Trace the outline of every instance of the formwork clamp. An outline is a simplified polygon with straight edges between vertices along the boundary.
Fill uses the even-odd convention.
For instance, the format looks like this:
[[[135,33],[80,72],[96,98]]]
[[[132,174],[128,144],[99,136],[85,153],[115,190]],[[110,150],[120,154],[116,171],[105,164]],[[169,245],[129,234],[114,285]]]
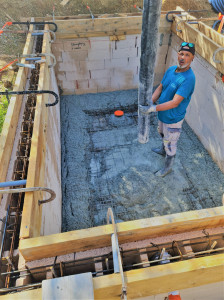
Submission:
[[[30,32],[32,36],[42,36],[45,34],[43,33],[48,33],[52,34],[53,38],[50,42],[51,43],[55,42],[56,38],[55,32],[50,30],[34,30]]]
[[[178,14],[176,15],[181,16],[183,12],[184,13],[199,12],[208,12],[208,10],[194,10],[180,11],[175,10],[171,11],[168,11],[166,15],[166,20],[169,22],[173,22],[173,19],[170,19],[169,16],[171,14]]]
[[[44,57],[48,56],[52,58],[53,59],[53,63],[47,66],[50,68],[54,67],[56,64],[56,60],[55,56],[51,53],[33,53],[31,54],[23,54],[18,56],[21,58],[25,58],[26,61],[31,61],[33,60],[37,62],[35,63],[41,63],[46,61],[41,60],[41,56],[46,56]]]
[[[0,35],[4,32],[3,30],[6,26],[17,25],[15,24],[23,25],[27,25],[28,30],[29,32],[30,25],[53,25],[54,27],[53,33],[54,32],[58,31],[57,30],[57,24],[53,22],[32,22],[29,21],[25,22],[6,22],[3,26],[0,31]]]
[[[0,194],[5,194],[20,193],[33,192],[38,191],[47,192],[51,194],[50,198],[43,200],[38,200],[38,205],[40,205],[53,201],[56,197],[56,195],[54,191],[48,188],[44,187],[31,187],[29,188],[22,188],[10,189],[6,189],[0,190]]]
[[[220,47],[214,51],[213,56],[212,58],[214,62],[219,64],[222,63],[220,60],[216,60],[216,56],[218,52],[223,51],[224,51],[224,47]]]
[[[5,92],[0,92],[0,95],[4,95],[6,96],[8,101],[9,101],[8,96],[11,95],[21,95],[42,94],[47,94],[45,93],[52,94],[55,98],[55,102],[51,103],[49,103],[45,104],[46,107],[53,106],[55,106],[59,101],[59,97],[55,92],[48,90],[43,90],[37,91],[39,90],[20,91],[10,91],[6,90]]]

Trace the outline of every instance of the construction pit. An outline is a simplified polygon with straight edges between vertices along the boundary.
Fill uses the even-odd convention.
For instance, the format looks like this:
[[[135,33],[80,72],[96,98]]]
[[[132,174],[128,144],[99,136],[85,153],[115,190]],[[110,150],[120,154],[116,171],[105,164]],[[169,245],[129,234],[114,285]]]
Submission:
[[[164,299],[168,292],[179,290],[183,299],[224,299],[224,210],[223,206],[224,180],[224,112],[223,57],[224,37],[209,27],[211,20],[188,22],[194,17],[184,14],[168,14],[161,12],[154,85],[158,86],[167,68],[176,64],[177,52],[182,41],[195,42],[196,54],[192,67],[196,77],[196,86],[188,111],[179,143],[173,172],[164,178],[155,177],[155,173],[163,164],[163,159],[152,152],[151,148],[161,143],[157,128],[157,115],[150,116],[150,141],[146,144],[138,143],[138,82],[140,63],[142,13],[121,15],[106,15],[92,19],[88,16],[56,18],[57,30],[54,34],[48,30],[56,30],[53,24],[38,25],[30,24],[30,30],[46,30],[41,37],[28,34],[21,63],[25,63],[25,56],[34,53],[41,53],[46,62],[36,65],[35,69],[19,68],[14,91],[43,91],[39,93],[12,96],[1,136],[0,155],[0,182],[26,180],[25,188],[44,187],[56,198],[47,204],[39,202],[49,198],[49,194],[42,190],[3,195],[0,206],[1,230],[1,263],[0,294],[2,299],[118,299],[122,297],[130,299]],[[53,22],[46,18],[34,18],[32,22]],[[124,114],[121,118],[114,115],[115,110],[122,110]],[[170,254],[169,258],[160,257],[163,252]],[[62,94],[57,105],[59,92]]]

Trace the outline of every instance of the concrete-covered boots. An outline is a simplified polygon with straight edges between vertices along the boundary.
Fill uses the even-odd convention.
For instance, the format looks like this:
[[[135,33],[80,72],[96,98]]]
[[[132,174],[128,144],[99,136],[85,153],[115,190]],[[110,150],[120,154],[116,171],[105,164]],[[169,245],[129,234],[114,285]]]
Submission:
[[[164,167],[155,174],[155,175],[160,177],[164,177],[172,171],[172,167],[174,162],[175,156],[176,155],[172,156],[166,155],[165,162],[165,163]]]
[[[163,156],[166,156],[165,148],[163,143],[162,143],[161,147],[153,148],[151,150],[156,153]]]

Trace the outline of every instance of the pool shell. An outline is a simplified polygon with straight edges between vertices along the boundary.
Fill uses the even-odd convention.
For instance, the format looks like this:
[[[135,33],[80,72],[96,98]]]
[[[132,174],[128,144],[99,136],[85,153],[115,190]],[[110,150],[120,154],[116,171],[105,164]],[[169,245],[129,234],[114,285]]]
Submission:
[[[150,141],[146,144],[139,144],[137,138],[138,134],[137,121],[137,90],[67,96],[61,98],[61,125],[62,167],[63,213],[63,231],[86,228],[106,224],[106,217],[108,206],[113,208],[117,222],[153,217],[187,211],[214,207],[222,205],[223,183],[224,175],[220,170],[186,122],[184,124],[172,173],[163,178],[159,178],[154,175],[164,164],[164,158],[151,151],[152,147],[161,145],[161,140],[157,130],[157,118],[155,113],[151,115]],[[119,118],[114,117],[114,110],[124,110],[124,116]]]

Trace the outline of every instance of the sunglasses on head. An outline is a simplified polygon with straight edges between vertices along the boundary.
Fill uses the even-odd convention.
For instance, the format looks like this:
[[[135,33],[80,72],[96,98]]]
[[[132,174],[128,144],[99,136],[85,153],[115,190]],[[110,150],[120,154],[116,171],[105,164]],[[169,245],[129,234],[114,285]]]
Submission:
[[[189,46],[191,48],[195,47],[194,46],[194,44],[192,43],[184,42],[180,45],[184,47],[185,46]]]

